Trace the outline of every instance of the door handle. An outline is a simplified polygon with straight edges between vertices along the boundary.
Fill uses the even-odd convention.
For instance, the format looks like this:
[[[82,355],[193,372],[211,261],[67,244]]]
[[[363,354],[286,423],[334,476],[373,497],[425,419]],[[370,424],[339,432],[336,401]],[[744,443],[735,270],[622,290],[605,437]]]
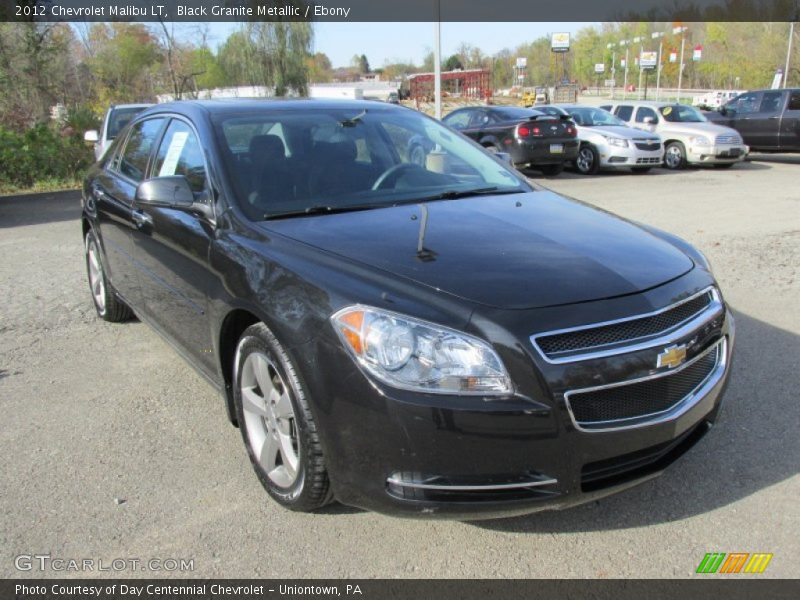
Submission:
[[[140,210],[134,210],[132,213],[132,217],[138,228],[146,225],[152,225],[153,221],[152,217],[146,213]]]
[[[781,118],[780,115],[775,115],[768,118],[771,120],[776,120]]]

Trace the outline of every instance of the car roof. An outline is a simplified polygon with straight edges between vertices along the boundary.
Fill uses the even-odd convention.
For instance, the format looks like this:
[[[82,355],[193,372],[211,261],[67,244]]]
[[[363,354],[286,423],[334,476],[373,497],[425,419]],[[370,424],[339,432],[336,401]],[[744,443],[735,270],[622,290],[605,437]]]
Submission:
[[[180,114],[190,117],[197,117],[201,114],[211,115],[224,114],[249,113],[257,112],[261,110],[328,110],[337,109],[366,110],[390,110],[397,111],[408,110],[401,106],[367,100],[323,99],[295,98],[290,99],[284,98],[233,98],[229,99],[199,100],[182,100],[153,105],[141,116],[153,115],[166,112]]]

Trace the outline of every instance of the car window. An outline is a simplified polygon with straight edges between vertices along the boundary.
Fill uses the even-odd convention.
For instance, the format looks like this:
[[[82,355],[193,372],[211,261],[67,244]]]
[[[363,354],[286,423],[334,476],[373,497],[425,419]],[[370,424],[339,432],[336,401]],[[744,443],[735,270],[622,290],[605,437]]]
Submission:
[[[640,123],[644,123],[645,118],[649,117],[653,119],[652,123],[658,123],[659,120],[656,113],[652,108],[648,107],[638,107],[636,114],[636,122]]]
[[[623,121],[630,122],[633,112],[633,106],[629,105],[619,105],[616,109],[614,114]]]
[[[179,119],[173,119],[170,123],[165,132],[158,150],[152,174],[156,177],[182,175],[186,177],[193,192],[200,194],[206,189],[207,177],[202,148],[194,132],[189,125]]]
[[[764,92],[760,108],[760,112],[765,112],[772,113],[777,112],[780,110],[783,97],[783,93],[779,91]]]
[[[659,107],[659,111],[666,122],[695,123],[706,122],[707,118],[696,108],[692,106],[681,104],[676,104]]]
[[[601,105],[599,108],[606,111],[611,112],[612,105]]]
[[[490,118],[486,110],[477,110],[472,113],[469,125],[470,128],[478,127],[482,127],[490,122]]]
[[[787,110],[800,111],[800,90],[791,92],[788,105]]]
[[[750,93],[743,94],[734,99],[728,106],[740,114],[752,113],[758,110],[761,93],[759,92],[748,92]]]
[[[462,110],[464,111],[459,111],[446,116],[443,120],[445,124],[455,129],[462,129],[467,127],[468,125],[473,111]]]
[[[134,125],[130,133],[118,164],[119,172],[137,182],[143,181],[145,175],[150,155],[159,133],[165,120],[164,118],[155,118],[142,121]]]

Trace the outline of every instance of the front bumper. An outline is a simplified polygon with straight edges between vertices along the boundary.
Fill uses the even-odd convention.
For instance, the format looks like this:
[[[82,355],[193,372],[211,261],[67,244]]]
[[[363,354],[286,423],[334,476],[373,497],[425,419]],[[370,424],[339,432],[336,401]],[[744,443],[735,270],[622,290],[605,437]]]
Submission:
[[[726,340],[725,371],[695,400],[674,416],[648,425],[609,431],[585,431],[574,425],[564,391],[581,378],[597,379],[628,368],[640,359],[650,361],[652,349],[570,365],[547,364],[531,347],[505,348],[501,353],[517,388],[514,397],[499,399],[421,394],[388,388],[369,379],[335,343],[318,341],[318,360],[306,365],[307,380],[314,403],[335,497],[342,503],[384,513],[409,516],[472,519],[503,517],[572,506],[614,493],[652,478],[694,445],[715,422],[729,374],[734,332],[733,318],[725,308],[716,321],[692,341],[707,347],[715,340]],[[681,287],[674,282],[664,290],[647,292],[638,302],[660,302]],[[606,302],[613,311],[628,312],[632,299]],[[562,319],[582,319],[561,309]]]
[[[733,145],[695,146],[691,145],[687,147],[687,161],[691,164],[719,164],[734,163],[743,161],[749,152],[749,147],[744,144],[737,144]]]
[[[607,144],[597,146],[600,159],[600,166],[605,169],[618,168],[647,167],[655,167],[660,166],[663,162],[663,146],[651,151],[645,150],[641,150],[634,146],[624,147],[620,147]]]

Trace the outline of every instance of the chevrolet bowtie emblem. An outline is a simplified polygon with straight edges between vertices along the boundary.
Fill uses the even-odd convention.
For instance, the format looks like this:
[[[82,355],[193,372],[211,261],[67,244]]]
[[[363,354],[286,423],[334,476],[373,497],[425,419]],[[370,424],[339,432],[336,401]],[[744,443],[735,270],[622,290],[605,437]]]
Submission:
[[[687,348],[685,344],[679,346],[677,345],[664,349],[657,357],[657,368],[665,367],[674,368],[682,364],[686,358]]]

